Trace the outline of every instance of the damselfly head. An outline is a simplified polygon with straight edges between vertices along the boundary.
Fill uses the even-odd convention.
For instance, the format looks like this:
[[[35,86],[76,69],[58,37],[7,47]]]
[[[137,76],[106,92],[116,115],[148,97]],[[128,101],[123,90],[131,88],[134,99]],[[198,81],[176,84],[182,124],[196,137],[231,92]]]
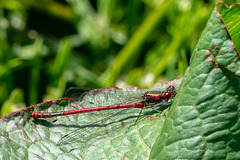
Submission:
[[[171,93],[171,97],[168,99],[175,97],[177,93],[174,86],[172,85],[171,85],[165,90],[170,93]]]

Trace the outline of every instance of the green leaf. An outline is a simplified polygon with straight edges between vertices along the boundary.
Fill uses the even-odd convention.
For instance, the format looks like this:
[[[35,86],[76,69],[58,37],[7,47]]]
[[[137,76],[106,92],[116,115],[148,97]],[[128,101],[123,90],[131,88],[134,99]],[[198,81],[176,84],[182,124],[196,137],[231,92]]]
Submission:
[[[239,48],[239,43],[232,42],[231,38],[239,33],[239,15],[240,10],[238,5],[234,5],[230,8],[223,4],[218,4],[213,12],[203,33],[195,49],[191,58],[190,66],[186,71],[179,90],[173,104],[170,109],[166,120],[161,128],[161,133],[153,147],[151,152],[150,159],[240,159],[240,121],[239,117],[240,97],[240,66],[239,55],[235,48]],[[236,24],[231,29],[233,34],[228,35],[229,28],[234,22]],[[223,20],[222,17],[232,17]],[[227,24],[221,22],[227,21]],[[227,25],[227,31],[225,26]]]
[[[240,51],[240,40],[239,42],[240,36],[240,25],[239,21],[240,13],[240,5],[238,4],[234,5],[231,5],[233,6],[229,7],[225,5],[219,5],[217,6],[217,10],[218,10],[221,16],[222,20],[224,23],[227,29],[227,31],[230,35],[236,49],[236,50]]]
[[[110,87],[105,89],[93,90],[84,95],[84,99],[80,96],[74,95],[74,97],[78,97],[82,101],[73,101],[68,98],[64,98],[57,100],[41,103],[18,112],[15,112],[6,116],[0,120],[0,159],[5,159],[10,157],[10,159],[36,159],[40,158],[45,159],[122,159],[148,159],[152,147],[159,133],[159,126],[162,126],[165,120],[164,116],[149,109],[144,111],[142,115],[135,126],[134,123],[139,114],[140,109],[134,108],[125,112],[117,110],[111,110],[99,112],[94,112],[86,114],[78,114],[61,117],[56,117],[45,119],[38,119],[30,118],[30,111],[54,112],[86,107],[106,106],[108,105],[128,103],[138,102],[142,100],[142,95],[148,90],[133,86],[120,89],[115,87]],[[165,90],[169,85],[173,85],[178,89],[182,79],[171,81],[167,81],[157,84],[149,90]],[[112,112],[112,116],[105,120],[100,120],[110,114]],[[163,111],[167,114],[167,109]],[[63,137],[68,134],[64,139]],[[102,124],[108,124],[106,126]]]

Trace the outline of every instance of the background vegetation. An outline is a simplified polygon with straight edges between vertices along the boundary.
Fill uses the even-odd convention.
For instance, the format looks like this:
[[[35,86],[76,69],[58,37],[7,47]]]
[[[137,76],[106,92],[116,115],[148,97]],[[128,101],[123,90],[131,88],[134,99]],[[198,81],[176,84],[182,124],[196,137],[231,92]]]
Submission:
[[[116,86],[121,87],[129,85],[135,85],[143,87],[150,87],[156,83],[166,80],[172,80],[181,77],[188,65],[191,54],[201,34],[214,7],[220,1],[170,0],[166,1],[160,0],[133,0],[129,1],[111,0],[43,0],[39,1],[31,0],[0,0],[0,101],[1,117],[10,112],[44,101],[57,99],[63,96],[66,89],[70,86],[84,86],[101,88],[103,87]],[[227,1],[228,5],[236,1]]]

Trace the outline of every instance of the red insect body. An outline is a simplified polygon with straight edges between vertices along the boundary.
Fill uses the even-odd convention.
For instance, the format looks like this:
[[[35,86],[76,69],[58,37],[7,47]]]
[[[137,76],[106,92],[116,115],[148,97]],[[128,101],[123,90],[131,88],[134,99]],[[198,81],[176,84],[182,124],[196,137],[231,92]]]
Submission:
[[[148,104],[153,103],[155,104],[160,103],[164,101],[167,101],[176,95],[176,92],[174,86],[169,86],[166,91],[156,91],[146,92],[143,96],[143,100],[140,102],[125,104],[119,104],[107,106],[101,106],[88,108],[84,108],[66,111],[58,112],[32,112],[31,117],[36,118],[49,118],[59,116],[69,115],[73,114],[90,112],[108,110],[112,109],[131,108],[142,108],[146,106]]]

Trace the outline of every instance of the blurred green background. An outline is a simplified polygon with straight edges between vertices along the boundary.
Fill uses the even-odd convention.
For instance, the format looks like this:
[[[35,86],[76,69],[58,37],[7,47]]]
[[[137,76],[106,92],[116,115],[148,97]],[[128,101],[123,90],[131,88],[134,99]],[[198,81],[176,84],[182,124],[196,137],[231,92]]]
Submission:
[[[131,0],[127,1],[115,0],[7,0],[0,0],[0,103],[1,117],[13,111],[45,101],[57,99],[64,96],[65,90],[71,86],[86,86],[99,88],[113,86],[123,87],[129,85],[134,85],[147,88],[152,87],[155,83],[167,80],[172,80],[181,77],[188,66],[191,54],[202,32],[213,9],[217,3],[222,1],[182,0]],[[228,5],[235,2],[227,0]]]

